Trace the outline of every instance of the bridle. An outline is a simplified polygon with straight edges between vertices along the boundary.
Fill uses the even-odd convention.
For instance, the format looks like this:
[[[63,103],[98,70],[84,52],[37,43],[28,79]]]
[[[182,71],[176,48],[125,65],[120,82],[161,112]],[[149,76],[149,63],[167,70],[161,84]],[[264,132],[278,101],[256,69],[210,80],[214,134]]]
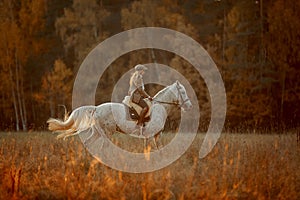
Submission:
[[[153,99],[154,101],[158,103],[165,104],[173,105],[181,107],[188,101],[189,101],[189,100],[188,96],[186,99],[183,99],[183,97],[181,91],[180,85],[176,84],[176,88],[178,93],[178,99],[176,101],[170,102],[161,101]],[[181,100],[181,104],[178,102],[180,102],[179,99]]]
[[[188,97],[185,99],[184,100],[182,94],[180,90],[181,90],[180,85],[177,84],[176,87],[179,95],[178,96],[180,97],[181,101],[181,103],[179,107],[182,107],[188,100],[189,102],[189,98]],[[180,102],[178,99],[177,102]]]

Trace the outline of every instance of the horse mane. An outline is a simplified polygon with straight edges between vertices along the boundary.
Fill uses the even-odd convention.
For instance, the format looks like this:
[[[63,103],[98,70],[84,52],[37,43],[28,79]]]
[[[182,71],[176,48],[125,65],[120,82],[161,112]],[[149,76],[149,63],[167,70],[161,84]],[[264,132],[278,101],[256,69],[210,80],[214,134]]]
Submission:
[[[171,86],[175,85],[173,84],[168,86],[167,86],[158,92],[154,97],[154,98],[158,98],[156,97],[163,95],[170,90],[168,90]]]

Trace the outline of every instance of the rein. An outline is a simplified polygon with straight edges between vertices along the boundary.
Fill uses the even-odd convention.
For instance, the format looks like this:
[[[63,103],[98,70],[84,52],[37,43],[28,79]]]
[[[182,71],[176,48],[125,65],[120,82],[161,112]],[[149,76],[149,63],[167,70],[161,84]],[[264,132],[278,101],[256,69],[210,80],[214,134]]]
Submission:
[[[157,102],[158,103],[172,105],[181,105],[179,103],[175,102],[169,102],[161,101],[153,99],[153,101]]]
[[[177,85],[176,87],[178,94],[178,100],[175,102],[169,102],[161,101],[153,99],[153,101],[157,102],[158,103],[171,105],[175,105],[181,107],[182,107],[182,105],[188,101],[190,100],[188,98],[184,100],[180,92],[180,89]],[[180,98],[182,102],[180,105],[179,101],[179,97]]]

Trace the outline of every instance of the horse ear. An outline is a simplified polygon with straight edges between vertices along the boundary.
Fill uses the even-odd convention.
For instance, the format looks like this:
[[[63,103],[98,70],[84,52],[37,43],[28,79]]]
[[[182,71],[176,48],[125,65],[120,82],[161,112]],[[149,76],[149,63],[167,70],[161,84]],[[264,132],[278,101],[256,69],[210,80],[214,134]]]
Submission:
[[[178,80],[176,80],[176,84],[179,85],[180,84]]]

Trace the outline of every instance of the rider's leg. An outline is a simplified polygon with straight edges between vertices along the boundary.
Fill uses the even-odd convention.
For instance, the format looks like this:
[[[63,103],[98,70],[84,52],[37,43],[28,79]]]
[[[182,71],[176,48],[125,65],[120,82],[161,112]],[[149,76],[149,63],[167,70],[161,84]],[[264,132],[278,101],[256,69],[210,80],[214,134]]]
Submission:
[[[148,111],[148,107],[144,107],[140,114],[139,121],[138,119],[137,125],[142,126],[143,124],[144,119]]]
[[[138,119],[137,125],[142,126],[143,124],[144,119],[149,109],[147,103],[143,100],[142,99],[139,103],[139,105],[143,108],[140,114],[139,121]]]

